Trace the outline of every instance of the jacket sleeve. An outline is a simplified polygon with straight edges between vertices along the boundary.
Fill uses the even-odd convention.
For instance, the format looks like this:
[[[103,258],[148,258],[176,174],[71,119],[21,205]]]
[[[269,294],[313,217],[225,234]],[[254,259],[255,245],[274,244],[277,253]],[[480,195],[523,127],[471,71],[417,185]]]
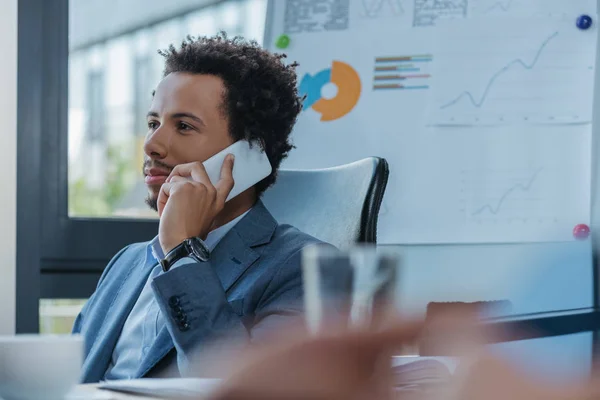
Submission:
[[[181,260],[167,273],[156,277],[152,284],[158,304],[167,322],[167,328],[173,340],[177,352],[179,372],[183,376],[189,376],[194,355],[206,349],[206,344],[215,346],[221,343],[228,347],[233,343],[247,343],[251,340],[259,340],[265,333],[277,329],[302,313],[301,250],[298,250],[281,263],[265,290],[257,305],[252,325],[249,330],[229,303],[220,281],[210,262],[199,263],[189,259]]]
[[[76,318],[72,331],[73,334],[77,334],[81,333],[82,328],[82,324],[84,323],[86,313],[92,306],[94,302],[95,298],[95,292],[88,300]],[[104,270],[101,276],[97,285],[96,292],[100,286],[113,266],[116,262],[121,256],[130,246],[126,246],[126,247],[119,251],[111,260],[107,266]]]

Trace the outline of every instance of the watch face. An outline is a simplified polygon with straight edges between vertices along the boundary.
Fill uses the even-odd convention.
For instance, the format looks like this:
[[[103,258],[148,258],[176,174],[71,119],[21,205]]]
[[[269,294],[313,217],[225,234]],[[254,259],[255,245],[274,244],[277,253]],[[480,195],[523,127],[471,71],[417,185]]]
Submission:
[[[210,254],[209,250],[202,240],[201,240],[197,238],[190,238],[189,241],[190,246],[193,253],[199,260],[204,261],[208,261]]]

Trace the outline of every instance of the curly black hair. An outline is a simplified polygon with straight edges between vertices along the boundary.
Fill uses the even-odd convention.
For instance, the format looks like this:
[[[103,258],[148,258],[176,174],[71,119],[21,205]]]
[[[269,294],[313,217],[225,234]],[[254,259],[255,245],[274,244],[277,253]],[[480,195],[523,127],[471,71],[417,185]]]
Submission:
[[[293,147],[290,140],[290,135],[302,107],[302,98],[298,95],[296,70],[297,63],[286,64],[282,61],[286,56],[282,54],[274,54],[260,47],[256,41],[248,41],[238,36],[229,39],[224,31],[212,37],[187,37],[178,48],[171,44],[167,50],[159,50],[159,54],[165,57],[164,76],[176,72],[213,75],[221,78],[224,82],[225,90],[222,107],[224,114],[228,119],[230,134],[235,141],[243,139],[258,142],[264,150],[273,168],[273,173],[255,186],[258,196],[276,181],[278,168]]]

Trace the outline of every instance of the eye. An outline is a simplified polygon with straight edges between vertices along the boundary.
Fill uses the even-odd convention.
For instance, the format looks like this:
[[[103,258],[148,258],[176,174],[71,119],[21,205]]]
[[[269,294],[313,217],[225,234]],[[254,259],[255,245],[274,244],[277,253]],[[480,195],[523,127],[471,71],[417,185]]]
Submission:
[[[179,122],[177,125],[177,129],[181,131],[185,131],[192,130],[193,128],[193,127],[183,122]]]
[[[158,128],[158,124],[159,125],[157,121],[151,120],[152,121],[148,121],[148,127],[150,130],[154,130]]]

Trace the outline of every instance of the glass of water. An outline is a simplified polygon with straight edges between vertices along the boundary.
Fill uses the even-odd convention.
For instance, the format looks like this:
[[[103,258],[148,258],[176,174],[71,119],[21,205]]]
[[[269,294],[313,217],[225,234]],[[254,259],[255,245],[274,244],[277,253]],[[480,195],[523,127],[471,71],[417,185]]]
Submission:
[[[303,275],[305,295],[304,297],[307,326],[310,332],[315,333],[330,325],[352,329],[373,328],[382,323],[391,310],[396,310],[400,264],[398,254],[372,246],[361,245],[345,251],[323,246],[310,246],[303,250]]]

